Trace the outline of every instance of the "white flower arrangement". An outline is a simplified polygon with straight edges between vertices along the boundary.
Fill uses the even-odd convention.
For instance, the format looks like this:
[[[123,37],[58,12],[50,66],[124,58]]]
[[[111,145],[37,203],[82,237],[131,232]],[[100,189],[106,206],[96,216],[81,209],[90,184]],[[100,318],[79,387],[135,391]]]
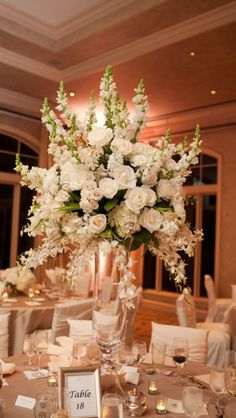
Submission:
[[[1,271],[1,279],[2,281],[5,285],[5,287],[13,291],[15,290],[19,292],[26,293],[31,286],[32,288],[35,283],[36,279],[34,274],[30,271],[25,269],[20,270],[16,267],[10,267],[6,269]]]
[[[66,252],[70,252],[70,261],[67,267],[67,279],[72,286],[75,277],[84,271],[87,262],[95,252],[101,251],[110,252],[114,247],[125,246],[131,250],[136,249],[143,245],[155,255],[160,257],[173,277],[177,286],[181,287],[186,282],[185,265],[178,252],[184,251],[188,256],[192,256],[195,244],[201,237],[201,231],[192,232],[186,221],[185,204],[183,185],[187,177],[191,173],[190,165],[197,163],[201,144],[199,128],[197,126],[192,143],[188,144],[186,140],[179,144],[172,143],[169,132],[157,142],[155,147],[137,140],[146,122],[146,113],[148,104],[142,80],[135,90],[133,118],[128,112],[126,102],[121,102],[113,79],[112,68],[108,65],[100,85],[100,100],[104,107],[105,126],[97,126],[94,96],[90,96],[90,102],[83,123],[72,113],[62,82],[57,95],[57,109],[59,116],[49,108],[47,98],[44,102],[42,112],[42,121],[48,130],[50,142],[48,152],[53,157],[53,166],[48,169],[24,166],[17,157],[16,170],[22,177],[21,184],[36,191],[29,213],[29,223],[23,229],[31,237],[42,235],[42,243],[39,248],[31,249],[20,256],[20,264],[28,268],[34,268],[45,261],[47,257]],[[120,291],[121,298],[128,306],[134,292],[133,275],[130,271],[131,259],[125,265],[124,258],[120,254],[118,262],[124,273]]]

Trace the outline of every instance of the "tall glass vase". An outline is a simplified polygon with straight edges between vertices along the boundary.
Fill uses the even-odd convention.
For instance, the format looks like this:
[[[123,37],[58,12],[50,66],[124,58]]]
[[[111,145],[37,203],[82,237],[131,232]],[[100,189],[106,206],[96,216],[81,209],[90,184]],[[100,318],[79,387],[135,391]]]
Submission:
[[[101,351],[101,371],[102,375],[112,375],[117,377],[117,372],[115,356],[120,344],[126,326],[127,308],[122,303],[120,296],[120,282],[122,278],[123,272],[120,268],[120,261],[126,263],[128,255],[126,249],[122,247],[114,250],[106,256],[99,254],[95,254],[95,275],[94,288],[93,311],[93,328],[96,341]]]

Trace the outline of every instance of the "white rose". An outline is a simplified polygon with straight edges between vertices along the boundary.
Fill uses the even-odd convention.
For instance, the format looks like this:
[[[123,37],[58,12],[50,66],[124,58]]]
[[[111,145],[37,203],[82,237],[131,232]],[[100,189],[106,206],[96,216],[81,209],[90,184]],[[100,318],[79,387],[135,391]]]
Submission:
[[[110,178],[104,178],[99,181],[99,187],[101,194],[105,197],[109,199],[112,199],[116,194],[118,190],[118,186],[116,181]]]
[[[100,214],[92,216],[89,219],[89,227],[91,232],[95,234],[99,234],[106,229],[106,222],[107,224],[106,216],[103,214]]]
[[[131,163],[134,167],[141,166],[143,166],[147,164],[148,160],[148,158],[146,156],[142,155],[136,155],[132,158]]]
[[[125,139],[120,138],[116,138],[112,141],[111,146],[112,151],[116,151],[120,152],[123,155],[127,155],[131,153],[132,151],[132,143],[129,141]]]
[[[163,220],[163,217],[160,212],[152,208],[151,209],[145,208],[142,213],[139,220],[141,226],[142,226],[146,229],[151,233],[152,233],[159,230]]]
[[[111,140],[113,136],[113,132],[111,128],[99,127],[95,127],[89,132],[88,137],[88,141],[90,145],[99,146],[101,146],[100,147],[108,144]]]
[[[147,185],[151,187],[155,186],[155,185],[157,182],[157,176],[154,172],[153,174],[150,174],[147,176],[142,177],[142,183],[145,185]]]
[[[146,195],[146,205],[151,207],[154,206],[155,203],[157,199],[157,196],[155,192],[151,188],[146,185],[142,185],[141,188],[145,193]]]
[[[116,181],[118,185],[118,188],[119,190],[124,189],[130,189],[135,187],[136,185],[136,178],[134,170],[129,166],[124,165],[120,165],[119,167],[114,170],[114,178]]]
[[[186,217],[186,213],[184,205],[184,203],[183,203],[178,202],[173,204],[176,215],[180,218],[185,222]]]
[[[76,162],[72,160],[69,160],[65,162],[65,163],[61,168],[61,183],[70,188],[70,190],[79,190],[83,187],[85,182],[92,179],[93,178],[93,174],[86,169],[84,165],[76,163]]]
[[[177,191],[174,183],[169,180],[165,179],[161,179],[158,183],[157,188],[156,186],[157,195],[161,198],[167,199],[170,200],[175,196],[176,192]]]
[[[140,187],[135,187],[135,188],[128,190],[125,195],[125,201],[127,208],[133,212],[138,213],[146,204],[146,194],[144,190]]]

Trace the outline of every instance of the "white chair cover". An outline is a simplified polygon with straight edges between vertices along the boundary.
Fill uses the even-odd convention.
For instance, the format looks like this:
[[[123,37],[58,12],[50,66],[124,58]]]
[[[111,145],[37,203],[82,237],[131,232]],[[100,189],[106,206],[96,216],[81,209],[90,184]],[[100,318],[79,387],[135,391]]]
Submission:
[[[204,274],[204,283],[208,298],[208,314],[206,320],[206,322],[220,322],[224,320],[224,313],[228,306],[232,303],[232,299],[228,298],[216,298],[215,291],[214,281],[210,275],[206,274],[205,276]]]
[[[234,306],[231,310],[229,320],[229,325],[231,337],[231,346],[232,350],[236,351],[236,306]]]
[[[208,330],[200,330],[192,328],[176,326],[172,325],[167,325],[159,324],[152,322],[152,328],[151,343],[160,340],[166,344],[166,348],[165,365],[173,366],[173,361],[171,357],[171,347],[173,338],[178,337],[182,337],[187,339],[189,348],[189,360],[197,362],[206,363],[207,355],[207,340]]]
[[[91,320],[84,320],[68,319],[67,321],[69,325],[69,337],[75,340],[84,340],[93,339],[93,335],[92,322]]]
[[[2,313],[4,314],[0,314],[0,358],[3,357],[8,357],[9,336],[9,323],[10,313]]]
[[[196,323],[196,314],[195,305],[191,294],[185,288],[187,302],[183,294],[179,296],[176,302],[177,314],[178,319],[181,326],[191,327],[209,331],[207,343],[208,345],[208,349],[207,362],[208,366],[219,365],[223,364],[224,352],[230,348],[230,336],[229,329],[228,325],[221,323],[206,322],[202,323]]]
[[[53,339],[59,336],[69,336],[69,325],[67,321],[69,319],[92,319],[92,304],[93,300],[91,297],[90,299],[77,301],[72,301],[68,303],[64,304],[56,304],[55,307],[52,324],[52,329]]]

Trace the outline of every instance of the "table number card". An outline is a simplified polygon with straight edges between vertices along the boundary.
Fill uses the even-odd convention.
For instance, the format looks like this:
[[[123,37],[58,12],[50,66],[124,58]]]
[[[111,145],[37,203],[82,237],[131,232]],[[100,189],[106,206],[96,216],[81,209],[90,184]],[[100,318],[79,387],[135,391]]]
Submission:
[[[90,418],[100,418],[101,391],[99,369],[93,368],[88,368],[84,369],[80,368],[68,368],[59,368],[59,407],[68,410],[69,416],[73,417]]]

